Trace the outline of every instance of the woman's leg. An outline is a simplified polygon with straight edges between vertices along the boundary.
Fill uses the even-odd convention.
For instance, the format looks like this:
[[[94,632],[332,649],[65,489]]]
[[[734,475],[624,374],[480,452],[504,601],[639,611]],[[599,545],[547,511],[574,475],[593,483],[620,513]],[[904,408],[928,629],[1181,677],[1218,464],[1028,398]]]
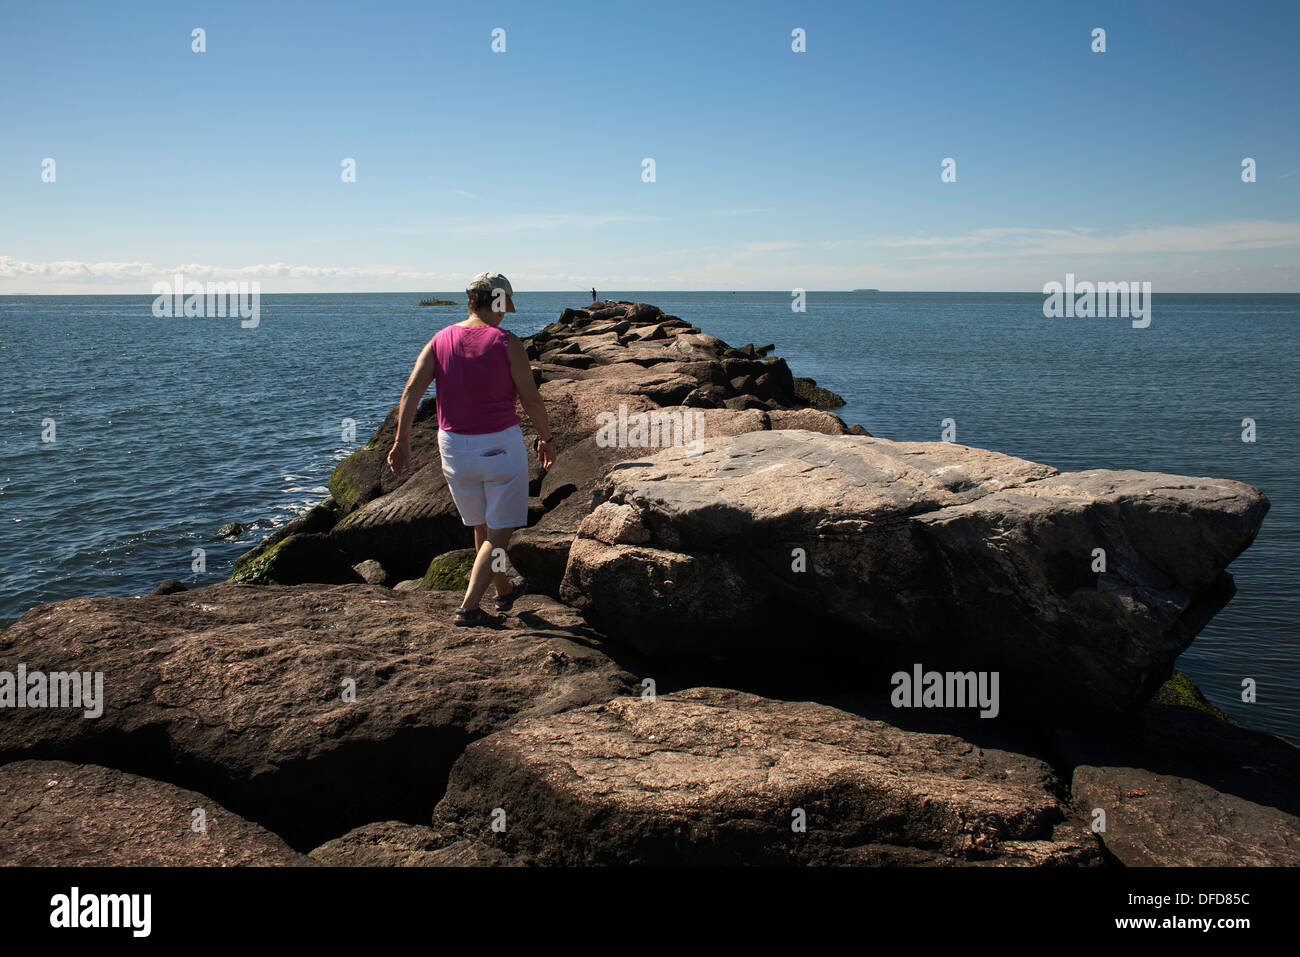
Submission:
[[[491,583],[495,586],[496,594],[501,597],[508,593],[509,577],[503,572],[493,572]],[[485,523],[474,526],[474,538],[476,555],[482,548],[483,543],[488,540],[488,527]]]
[[[468,610],[477,608],[489,585],[498,573],[503,579],[505,574],[492,572],[493,552],[497,549],[507,550],[514,528],[494,529],[483,526],[475,526],[475,535],[477,546],[476,559],[470,574],[467,591],[461,607]],[[481,542],[479,528],[484,529]]]
[[[476,460],[485,507],[483,524],[475,524],[476,557],[462,607],[467,610],[476,609],[490,584],[496,583],[498,595],[504,597],[509,583],[505,573],[492,570],[494,551],[507,549],[514,530],[527,524],[528,482],[528,464],[521,428],[516,425],[501,432],[475,438],[482,447]],[[489,526],[494,522],[505,527],[495,528]]]

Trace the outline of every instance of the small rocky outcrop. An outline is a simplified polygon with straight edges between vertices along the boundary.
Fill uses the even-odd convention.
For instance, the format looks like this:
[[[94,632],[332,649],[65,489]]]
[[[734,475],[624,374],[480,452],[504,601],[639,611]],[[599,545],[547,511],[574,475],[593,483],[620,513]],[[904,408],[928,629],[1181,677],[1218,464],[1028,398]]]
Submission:
[[[818,386],[814,379],[795,377],[794,382],[794,389],[796,397],[815,409],[833,409],[842,407],[846,404],[845,400],[837,394]]]

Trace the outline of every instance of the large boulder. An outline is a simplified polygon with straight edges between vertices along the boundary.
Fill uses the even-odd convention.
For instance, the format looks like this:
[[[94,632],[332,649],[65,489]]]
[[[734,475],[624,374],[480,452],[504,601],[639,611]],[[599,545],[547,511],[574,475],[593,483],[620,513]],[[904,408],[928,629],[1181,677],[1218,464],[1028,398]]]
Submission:
[[[399,406],[394,406],[365,445],[354,452],[336,466],[330,478],[329,485],[332,497],[344,515],[383,495],[390,493],[403,485],[428,465],[439,463],[437,409],[436,396],[429,396],[422,401],[413,419],[411,434],[411,459],[408,469],[400,476],[394,475],[387,465],[387,456],[396,437]]]
[[[231,812],[206,795],[99,765],[29,760],[0,765],[0,866],[302,866],[314,863],[285,844],[279,837]]]
[[[701,449],[672,449],[609,471],[598,490],[604,503],[585,519],[571,551],[560,595],[607,633],[660,660],[724,660],[737,666],[850,680],[863,692],[887,691],[898,669],[999,672],[1003,711],[1073,720],[1120,718],[1142,704],[1171,673],[1174,660],[1233,591],[1225,568],[1254,538],[1269,504],[1260,491],[1237,482],[1148,473],[1097,471],[1061,475],[1046,465],[949,443],[900,443],[853,435],[831,436],[802,431],[765,431],[707,440]]]
[[[848,434],[849,429],[839,417],[830,412],[808,408],[807,409],[773,410],[766,413],[770,430],[805,430],[830,435],[839,435]]]
[[[583,519],[599,504],[598,484],[607,471],[626,461],[638,459],[667,444],[691,446],[696,440],[768,429],[775,415],[794,416],[799,425],[840,435],[847,430],[835,415],[814,410],[793,410],[789,412],[671,407],[663,408],[639,402],[628,404],[625,396],[582,394],[578,403],[586,414],[587,438],[574,441],[579,430],[574,420],[565,418],[565,440],[553,466],[541,482],[540,493],[547,513],[534,525],[516,534],[510,549],[512,561],[528,578],[535,590],[557,596],[568,560],[569,549]],[[602,433],[596,416],[606,415],[611,428]]]
[[[94,761],[194,788],[279,834],[295,847],[308,848],[364,823],[385,819],[424,820],[440,795],[448,770],[466,743],[530,714],[546,714],[624,694],[633,680],[601,651],[601,640],[574,611],[541,596],[524,596],[501,629],[453,627],[450,620],[461,596],[444,592],[399,593],[369,585],[266,587],[225,584],[172,595],[133,599],[81,598],[33,608],[0,635],[0,659],[47,672],[72,669],[103,674],[103,714],[87,720],[82,709],[45,707],[13,710],[0,723],[0,761],[36,758]]]
[[[1082,823],[1068,818],[1052,767],[1035,757],[984,747],[952,735],[909,731],[846,710],[810,702],[779,701],[731,690],[696,688],[656,697],[627,697],[519,724],[472,744],[453,770],[446,795],[435,810],[434,829],[443,836],[493,846],[515,859],[543,865],[938,864],[1092,864],[1100,860],[1096,842]]]
[[[676,405],[699,385],[695,379],[681,373],[661,370],[671,369],[672,363],[646,368],[630,361],[605,367],[609,374],[570,381],[547,382],[538,388],[544,402],[567,394],[597,393],[645,396],[660,405]]]

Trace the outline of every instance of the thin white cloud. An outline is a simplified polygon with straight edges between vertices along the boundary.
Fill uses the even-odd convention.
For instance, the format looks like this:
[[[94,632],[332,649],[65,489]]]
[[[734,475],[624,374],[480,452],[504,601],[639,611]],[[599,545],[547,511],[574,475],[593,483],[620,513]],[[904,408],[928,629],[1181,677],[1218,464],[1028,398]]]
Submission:
[[[964,290],[1040,289],[1045,281],[1073,272],[1099,278],[1113,277],[1150,279],[1166,291],[1294,291],[1300,287],[1300,224],[1266,219],[1191,226],[1130,226],[1117,232],[1075,228],[999,227],[949,235],[853,236],[815,241],[766,238],[695,245],[616,243],[574,259],[561,244],[546,243],[508,254],[504,267],[518,289],[688,289],[854,288]],[[315,266],[276,262],[232,267],[192,263],[161,266],[151,262],[24,261],[12,256],[0,256],[0,293],[151,292],[153,282],[170,281],[178,271],[189,281],[261,281],[263,292],[347,292],[456,289],[482,265],[442,254],[426,269],[400,265]]]
[[[456,274],[442,274],[396,266],[342,267],[301,266],[282,262],[234,267],[189,263],[162,267],[149,262],[99,262],[57,261],[40,263],[21,261],[9,256],[0,256],[0,281],[43,280],[95,283],[116,283],[149,287],[154,281],[169,280],[179,272],[192,281],[240,281],[313,280],[442,282],[445,288],[454,288],[467,277]]]
[[[904,250],[930,250],[930,254],[911,257],[918,259],[969,259],[993,257],[1127,255],[1222,252],[1300,246],[1300,223],[1265,220],[1254,220],[1192,226],[1135,227],[1115,234],[1086,229],[989,228],[951,236],[884,237],[877,241],[884,246]]]
[[[616,224],[655,222],[660,217],[615,213],[545,213],[500,215],[487,212],[477,217],[455,217],[433,224],[389,227],[381,231],[403,235],[421,235],[434,236],[452,233],[467,234],[504,234],[526,232],[566,230],[585,231]]]

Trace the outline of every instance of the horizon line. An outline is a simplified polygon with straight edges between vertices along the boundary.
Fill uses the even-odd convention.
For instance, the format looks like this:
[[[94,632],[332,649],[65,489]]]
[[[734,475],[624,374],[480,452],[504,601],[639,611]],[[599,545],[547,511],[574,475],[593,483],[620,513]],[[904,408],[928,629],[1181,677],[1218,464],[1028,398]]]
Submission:
[[[803,289],[806,294],[818,293],[907,294],[1000,295],[1005,294],[1046,295],[1040,290],[1011,289],[995,290],[903,289],[865,289]],[[436,290],[356,290],[350,291],[321,290],[312,291],[260,293],[266,296],[336,295],[419,295],[447,293],[453,295],[464,295],[464,291]],[[781,289],[678,289],[648,289],[614,290],[610,294],[632,292],[673,294],[680,293],[762,294],[771,292],[788,298],[792,291]],[[59,298],[122,296],[136,296],[149,299],[156,298],[153,292],[78,293],[0,292],[0,298],[34,297]],[[1288,291],[1153,290],[1151,295],[1300,295],[1300,289]],[[545,294],[566,294],[569,290],[516,290],[516,295]],[[235,280],[239,282],[251,283],[259,280]]]

